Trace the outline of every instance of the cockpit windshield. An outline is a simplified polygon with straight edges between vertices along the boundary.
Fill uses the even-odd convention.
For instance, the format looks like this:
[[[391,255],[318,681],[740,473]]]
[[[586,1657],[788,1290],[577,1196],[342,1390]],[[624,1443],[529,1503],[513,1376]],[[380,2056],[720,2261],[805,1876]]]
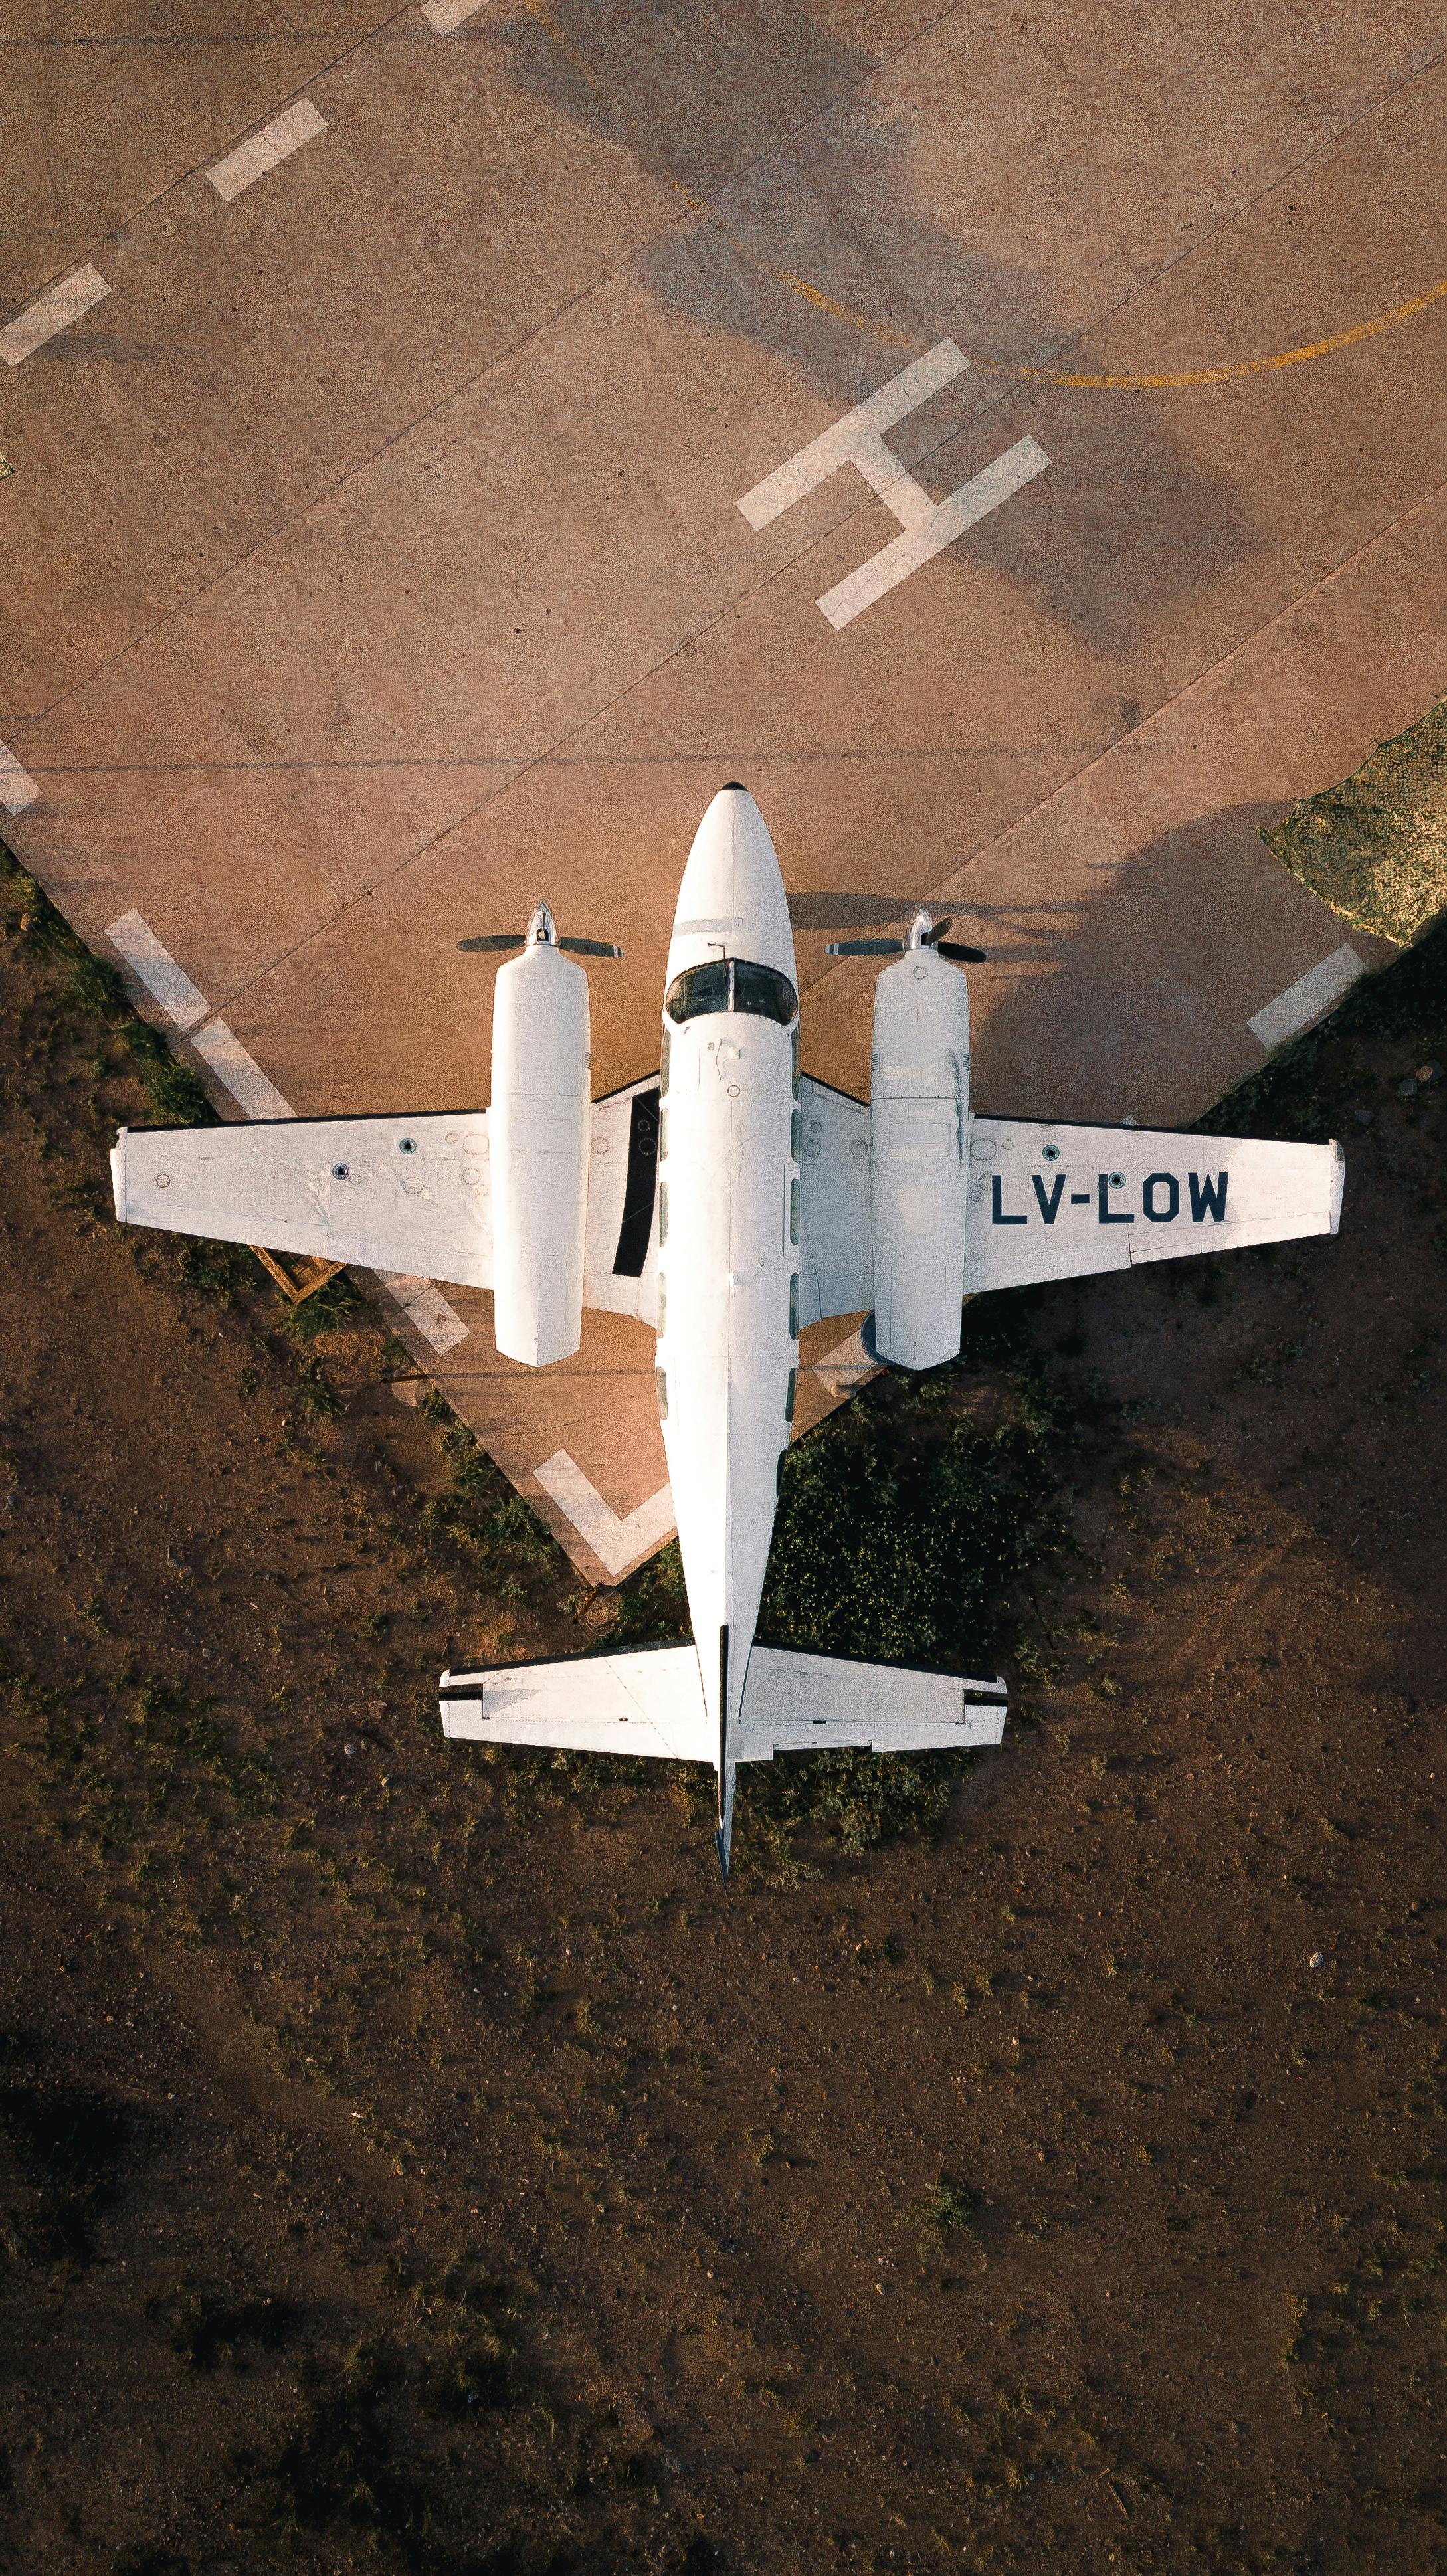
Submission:
[[[677,1025],[699,1016],[725,1012],[749,1013],[770,1018],[787,1027],[798,1012],[797,994],[786,976],[773,969],[741,959],[725,958],[710,961],[680,974],[667,991],[665,1007],[669,1016]]]

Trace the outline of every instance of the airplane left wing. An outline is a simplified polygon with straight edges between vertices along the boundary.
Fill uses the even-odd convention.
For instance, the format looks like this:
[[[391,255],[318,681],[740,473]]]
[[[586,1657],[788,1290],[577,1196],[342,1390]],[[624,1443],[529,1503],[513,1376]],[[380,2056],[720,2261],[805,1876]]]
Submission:
[[[116,1215],[121,1221],[479,1287],[492,1285],[491,1201],[485,1112],[472,1110],[420,1116],[381,1116],[317,1121],[281,1120],[168,1129],[121,1129],[111,1157]]]
[[[867,1312],[874,1303],[870,1203],[870,1113],[866,1105],[805,1075],[800,1086],[800,1144],[801,1252],[799,1321],[802,1326],[836,1315]]]
[[[1312,1144],[974,1116],[971,1120],[964,1289],[967,1294],[1338,1230],[1345,1159],[1339,1143]]]
[[[713,1760],[718,1742],[707,1721],[696,1649],[691,1645],[577,1656],[559,1661],[519,1664],[467,1674],[443,1673],[438,1688],[444,1733],[455,1739],[688,1760]]]

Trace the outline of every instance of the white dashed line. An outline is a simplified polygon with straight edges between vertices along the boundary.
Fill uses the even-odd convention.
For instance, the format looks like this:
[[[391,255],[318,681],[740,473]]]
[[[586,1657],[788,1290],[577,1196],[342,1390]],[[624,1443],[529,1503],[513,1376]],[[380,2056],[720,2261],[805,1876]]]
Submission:
[[[293,1119],[297,1114],[223,1019],[218,1017],[190,1033],[193,1047],[249,1118],[262,1120]]]
[[[0,803],[10,815],[17,815],[38,799],[41,790],[5,744],[0,743]]]
[[[208,1015],[209,1004],[182,968],[137,911],[131,911],[106,928],[105,936],[116,947],[137,978],[178,1027],[186,1031]]]
[[[105,934],[143,985],[249,1118],[294,1120],[296,1113],[223,1018],[208,1018],[211,1005],[139,913],[133,910],[110,925]],[[439,1357],[469,1335],[469,1329],[434,1284],[410,1274],[375,1273]]]
[[[448,35],[483,5],[483,0],[422,0],[421,13],[439,35]]]
[[[636,1558],[660,1545],[677,1526],[670,1485],[666,1484],[624,1519],[610,1508],[566,1450],[560,1450],[535,1470],[536,1480],[574,1526],[611,1576],[618,1576]]]
[[[325,120],[309,100],[302,99],[282,113],[211,168],[206,174],[219,195],[228,202],[315,136],[326,130]]]
[[[1051,459],[1032,437],[1021,438],[942,503],[936,503],[886,446],[882,434],[968,368],[969,362],[951,340],[942,341],[742,496],[737,506],[753,528],[761,529],[839,469],[852,464],[900,523],[901,534],[815,602],[836,632],[939,553],[1047,467]]]
[[[0,331],[0,358],[13,367],[78,319],[111,292],[109,285],[89,262],[50,289]]]
[[[870,1359],[863,1342],[861,1333],[857,1331],[845,1341],[813,1364],[813,1372],[828,1392],[837,1397],[852,1393],[878,1373],[878,1363]]]
[[[1286,989],[1247,1022],[1248,1027],[1264,1047],[1272,1049],[1306,1028],[1331,1008],[1367,969],[1350,943],[1341,946]]]
[[[377,1271],[376,1275],[439,1357],[469,1335],[469,1329],[433,1283],[418,1276]]]

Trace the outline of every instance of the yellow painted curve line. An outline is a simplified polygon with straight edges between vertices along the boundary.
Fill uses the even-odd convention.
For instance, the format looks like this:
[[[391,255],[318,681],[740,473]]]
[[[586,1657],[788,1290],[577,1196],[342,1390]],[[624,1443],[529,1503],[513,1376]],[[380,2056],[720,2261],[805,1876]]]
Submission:
[[[1389,310],[1322,339],[1284,351],[1208,368],[1155,373],[1091,373],[1016,366],[986,358],[975,358],[973,365],[1000,378],[1070,389],[1132,391],[1208,388],[1286,369],[1341,351],[1413,318],[1447,296],[1447,279]],[[822,311],[877,340],[912,354],[921,354],[928,344],[841,302],[800,275],[772,263],[734,233],[711,204],[698,198],[668,171],[656,172],[694,213],[710,224],[744,262]],[[610,85],[599,78],[577,46],[559,28],[544,0],[523,0],[526,8],[585,84],[634,133],[648,158],[648,139],[641,124]]]

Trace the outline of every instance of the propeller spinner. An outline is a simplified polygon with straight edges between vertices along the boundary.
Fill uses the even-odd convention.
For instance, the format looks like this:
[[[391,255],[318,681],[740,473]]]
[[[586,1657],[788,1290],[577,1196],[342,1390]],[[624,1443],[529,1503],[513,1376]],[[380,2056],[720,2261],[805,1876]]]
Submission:
[[[927,909],[921,906],[914,914],[905,937],[829,942],[825,953],[837,956],[878,956],[895,955],[927,946],[935,948],[941,956],[956,962],[985,962],[985,952],[975,947],[947,941],[943,934],[952,927],[952,917],[946,916],[936,923]]]
[[[576,936],[559,934],[550,907],[541,901],[533,913],[525,932],[485,934],[457,942],[459,950],[466,953],[498,952],[538,945],[551,945],[568,952],[589,956],[621,958],[624,952],[615,944]]]

